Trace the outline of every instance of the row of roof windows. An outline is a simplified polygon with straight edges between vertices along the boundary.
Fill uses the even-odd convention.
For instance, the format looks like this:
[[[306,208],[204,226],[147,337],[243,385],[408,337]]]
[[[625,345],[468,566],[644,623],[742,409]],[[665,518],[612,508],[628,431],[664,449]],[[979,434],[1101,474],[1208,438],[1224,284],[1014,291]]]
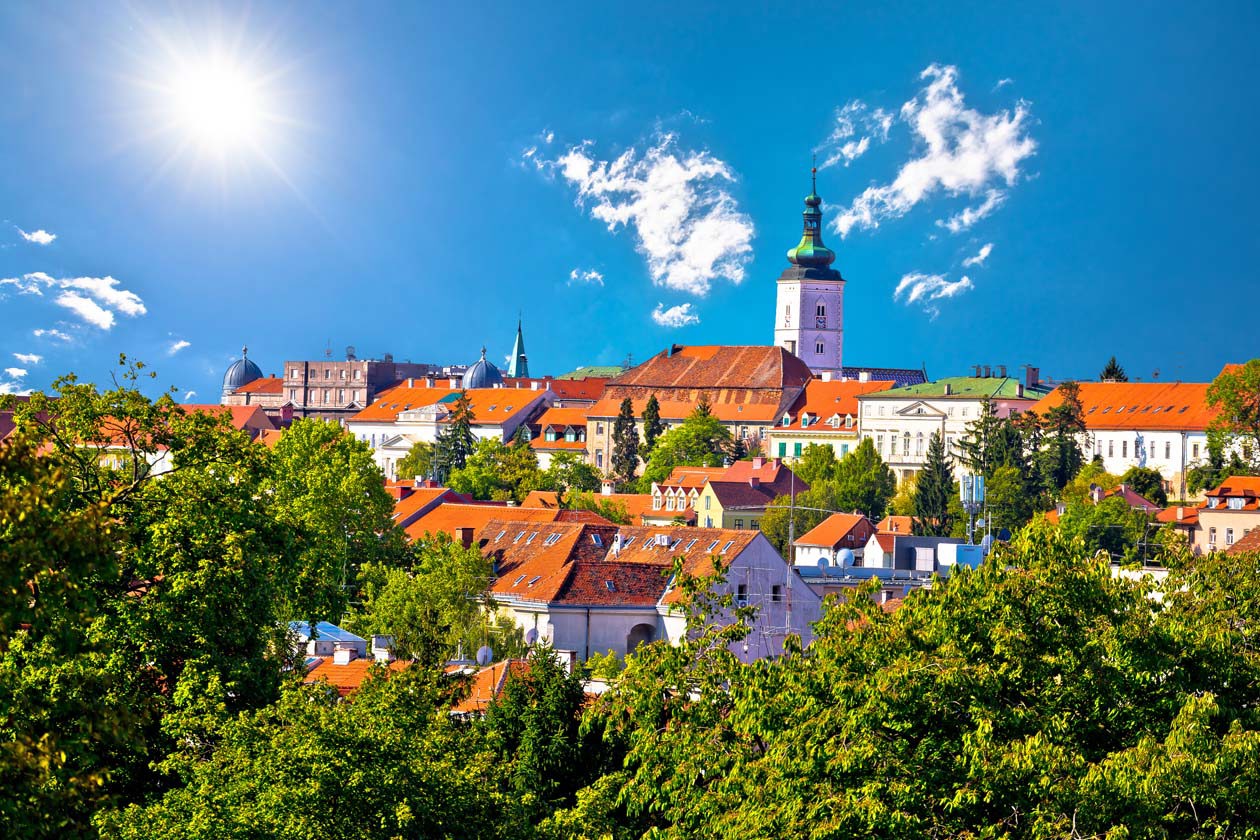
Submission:
[[[1159,413],[1163,411],[1166,413],[1171,413],[1176,409],[1177,413],[1184,413],[1188,410],[1189,406],[1184,406],[1178,407],[1170,405],[1166,407],[1162,406],[1145,406],[1139,409],[1137,406],[1127,406],[1128,413]],[[1126,405],[1122,405],[1115,409],[1118,414],[1126,411]],[[1102,408],[1102,414],[1109,413],[1112,409],[1111,405]],[[1093,406],[1085,413],[1092,414],[1098,409],[1098,406]]]
[[[682,541],[680,536],[667,542],[645,542],[643,547],[666,547],[670,551],[675,551]],[[539,535],[539,531],[529,532],[524,530],[517,533],[511,544],[518,544],[523,538],[528,546]],[[558,532],[549,534],[544,538],[543,545],[548,546],[556,544],[564,534]],[[621,546],[621,550],[629,549],[638,537],[630,536],[623,539]],[[599,533],[591,533],[590,537],[593,544],[599,547],[604,545],[602,537]],[[683,548],[683,552],[689,552],[700,538],[691,538]],[[714,539],[706,549],[711,553],[721,543],[721,539]],[[735,541],[730,539],[722,547],[720,553],[727,553]],[[499,542],[508,534],[506,529],[499,531],[493,542]]]

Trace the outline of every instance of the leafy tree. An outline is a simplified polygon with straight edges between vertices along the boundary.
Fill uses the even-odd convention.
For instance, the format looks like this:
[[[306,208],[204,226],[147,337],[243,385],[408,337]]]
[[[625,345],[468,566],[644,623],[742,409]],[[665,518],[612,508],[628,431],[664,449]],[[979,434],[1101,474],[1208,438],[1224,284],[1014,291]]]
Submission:
[[[1082,406],[1079,397],[1079,386],[1074,382],[1064,382],[1058,389],[1063,397],[1061,403],[1049,409],[1044,417],[1039,464],[1043,487],[1055,496],[1079,471],[1084,463],[1082,440],[1086,432]]]
[[[182,762],[178,769],[188,784],[167,791],[146,804],[98,815],[101,836],[109,840],[190,840],[228,838],[269,838],[303,840],[322,838],[496,838],[522,829],[520,807],[498,795],[496,781],[502,772],[480,746],[449,719],[439,674],[415,666],[387,676],[382,665],[368,678],[350,702],[340,702],[335,693],[321,686],[291,687],[274,706],[241,715],[224,726],[217,749],[207,760]]]
[[[567,509],[591,511],[615,524],[627,525],[632,524],[625,504],[590,492],[575,492],[564,497],[564,505]]]
[[[833,446],[810,443],[805,449],[801,456],[792,466],[793,471],[804,481],[811,485],[836,478],[836,469],[838,465]]]
[[[642,415],[643,427],[643,444],[641,448],[642,456],[645,460],[649,458],[657,440],[664,431],[664,426],[660,418],[659,409],[659,402],[654,394],[649,396]]]
[[[396,463],[395,470],[398,479],[429,478],[434,476],[435,470],[435,446],[424,441],[419,441],[414,444],[405,456]]]
[[[896,480],[891,470],[883,461],[870,438],[863,438],[857,447],[840,460],[836,465],[837,501],[839,509],[846,511],[860,511],[876,522],[883,517],[896,491]]]
[[[767,507],[759,523],[759,528],[783,558],[793,563],[792,540],[799,537],[825,520],[832,512],[841,510],[838,484],[833,481],[825,481],[796,493],[794,500],[788,496],[778,497]]]
[[[987,517],[993,530],[1008,529],[1013,532],[1026,524],[1035,512],[1032,499],[1027,493],[1025,487],[1025,478],[1015,467],[1001,466],[993,470],[991,476],[986,483],[986,505]]]
[[[1097,503],[1088,500],[1068,505],[1060,520],[1060,527],[1066,535],[1080,540],[1090,553],[1104,551],[1111,559],[1119,561],[1131,561],[1140,557],[1140,544],[1144,542],[1148,534],[1149,517],[1141,511],[1131,509],[1121,496],[1110,496]]]
[[[1104,382],[1108,381],[1117,382],[1128,382],[1129,380],[1123,367],[1119,365],[1115,356],[1113,354],[1100,374],[1099,379]]]
[[[574,452],[558,452],[553,455],[547,468],[542,474],[539,489],[549,489],[559,493],[578,492],[592,492],[598,490],[602,482],[597,469]]]
[[[1164,480],[1159,470],[1154,468],[1134,466],[1128,469],[1121,477],[1120,481],[1142,496],[1161,508],[1167,506],[1167,496],[1164,486]]]
[[[642,482],[645,486],[666,479],[676,466],[722,466],[732,443],[731,434],[709,410],[706,402],[701,400],[694,411],[677,427],[667,432],[658,439],[643,475]]]
[[[1217,487],[1231,475],[1246,475],[1249,471],[1248,466],[1243,463],[1237,449],[1230,447],[1227,458],[1226,450],[1229,445],[1229,435],[1218,428],[1209,427],[1207,435],[1207,460],[1190,467],[1187,472],[1187,487],[1190,492],[1196,493]]]
[[[915,487],[913,528],[915,534],[930,536],[950,536],[956,520],[950,508],[950,502],[957,494],[952,470],[945,454],[943,441],[939,432],[934,432],[930,439],[924,467],[918,474]]]
[[[385,491],[383,478],[367,444],[356,439],[335,422],[318,419],[297,419],[270,451],[274,468],[264,485],[274,519],[292,532],[296,577],[293,598],[279,605],[291,619],[336,620],[344,612],[348,596],[356,587],[359,564],[393,562],[402,549],[402,533],[393,525],[394,499]]]
[[[1243,365],[1225,369],[1216,378],[1207,390],[1207,403],[1219,413],[1210,426],[1222,434],[1222,452],[1237,447],[1242,463],[1252,472],[1260,471],[1260,359],[1254,359]]]
[[[344,623],[347,628],[362,635],[382,634],[394,637],[395,654],[402,658],[413,658],[428,667],[440,666],[461,647],[466,651],[473,651],[486,641],[488,610],[493,611],[493,601],[486,596],[491,574],[491,563],[474,547],[466,548],[442,534],[410,543],[405,566],[373,564],[363,566],[362,606],[346,616]]]
[[[611,474],[616,484],[625,485],[634,482],[639,460],[639,437],[634,418],[632,400],[628,397],[621,402],[618,416],[615,421],[612,432],[613,451],[611,458]]]
[[[914,501],[917,483],[917,474],[911,474],[897,485],[895,493],[889,505],[889,510],[892,515],[909,516],[914,516]]]
[[[437,434],[434,450],[434,468],[440,481],[445,482],[455,470],[463,469],[469,456],[475,451],[477,440],[472,431],[472,426],[475,418],[470,399],[466,391],[461,391],[459,397],[452,403],[446,426]]]
[[[538,468],[537,456],[528,442],[517,440],[507,444],[495,439],[483,439],[478,441],[473,452],[466,461],[465,466],[452,472],[446,484],[457,492],[470,494],[478,499],[521,502],[530,491],[545,486],[544,474]]]

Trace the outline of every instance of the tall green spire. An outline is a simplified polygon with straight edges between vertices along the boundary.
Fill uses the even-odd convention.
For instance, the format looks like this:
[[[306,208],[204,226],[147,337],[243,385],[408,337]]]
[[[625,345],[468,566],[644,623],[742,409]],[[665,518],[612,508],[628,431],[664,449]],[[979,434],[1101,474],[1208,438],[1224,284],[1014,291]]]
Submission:
[[[821,229],[822,213],[820,207],[822,201],[816,192],[816,166],[811,171],[811,194],[805,198],[806,208],[803,213],[804,225],[802,239],[798,245],[786,253],[789,261],[795,265],[807,268],[828,269],[836,258],[836,254],[822,243]]]
[[[512,378],[529,378],[529,373],[520,318],[518,316],[518,326],[507,375]]]

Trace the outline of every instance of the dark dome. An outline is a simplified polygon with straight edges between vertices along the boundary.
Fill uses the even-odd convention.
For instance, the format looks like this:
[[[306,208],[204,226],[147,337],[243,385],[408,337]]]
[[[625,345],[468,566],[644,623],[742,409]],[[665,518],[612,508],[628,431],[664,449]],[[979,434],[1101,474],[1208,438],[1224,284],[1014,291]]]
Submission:
[[[242,348],[242,357],[231,364],[224,375],[223,384],[223,395],[229,395],[242,386],[263,377],[261,369],[253,362],[247,359],[247,348]]]
[[[498,368],[486,359],[486,350],[483,346],[481,353],[481,358],[466,371],[462,379],[462,385],[463,389],[484,388],[489,388],[503,385],[503,378]]]

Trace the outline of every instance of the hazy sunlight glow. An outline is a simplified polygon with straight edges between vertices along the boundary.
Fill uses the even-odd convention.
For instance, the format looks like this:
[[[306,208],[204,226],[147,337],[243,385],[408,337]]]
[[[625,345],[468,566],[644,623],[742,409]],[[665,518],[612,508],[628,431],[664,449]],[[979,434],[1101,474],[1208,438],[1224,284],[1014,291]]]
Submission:
[[[208,151],[222,154],[243,146],[257,146],[266,118],[259,87],[244,70],[221,61],[212,61],[203,65],[184,68],[169,89],[175,120],[191,141]]]

